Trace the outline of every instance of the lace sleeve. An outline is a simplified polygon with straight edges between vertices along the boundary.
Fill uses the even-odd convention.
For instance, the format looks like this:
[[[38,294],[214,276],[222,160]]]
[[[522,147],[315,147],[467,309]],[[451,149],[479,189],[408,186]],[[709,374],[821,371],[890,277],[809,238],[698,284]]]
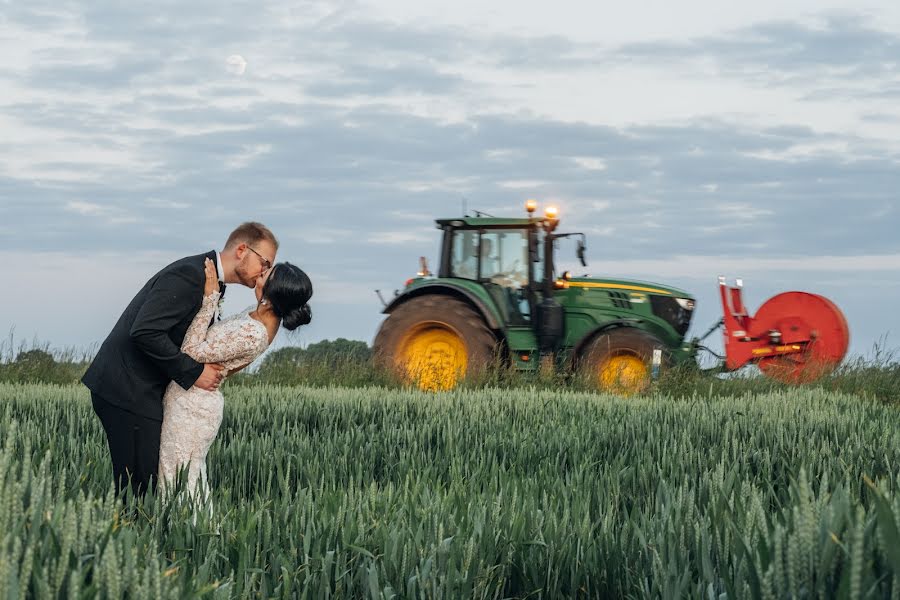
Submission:
[[[249,359],[255,358],[257,350],[261,343],[259,329],[248,319],[238,319],[222,323],[211,329],[202,337],[185,346],[184,351],[198,361],[205,363],[222,363],[228,369],[241,365]]]
[[[203,297],[201,307],[194,318],[185,334],[181,350],[190,357],[199,362],[207,362],[197,356],[194,349],[206,339],[208,332],[210,322],[213,318],[220,294],[217,290],[212,293]]]

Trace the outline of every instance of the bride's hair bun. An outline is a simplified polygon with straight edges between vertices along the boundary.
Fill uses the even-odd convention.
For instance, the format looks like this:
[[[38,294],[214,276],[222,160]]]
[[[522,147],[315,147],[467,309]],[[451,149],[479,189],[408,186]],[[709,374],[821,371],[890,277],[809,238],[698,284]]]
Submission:
[[[304,271],[291,263],[285,262],[274,265],[262,291],[263,298],[268,299],[276,316],[282,319],[282,326],[287,330],[292,331],[303,325],[307,324],[311,321],[312,315],[308,302],[313,292],[311,281]]]
[[[303,325],[305,325],[311,322],[312,315],[311,310],[307,303],[302,306],[294,309],[285,315],[283,316],[282,325],[287,330],[292,331]]]

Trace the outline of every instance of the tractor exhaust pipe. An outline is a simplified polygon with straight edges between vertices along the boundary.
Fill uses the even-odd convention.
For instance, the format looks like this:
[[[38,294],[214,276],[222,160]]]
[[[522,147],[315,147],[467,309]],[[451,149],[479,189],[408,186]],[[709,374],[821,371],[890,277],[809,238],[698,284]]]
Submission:
[[[375,292],[379,299],[383,305],[384,308],[387,308],[388,304],[383,297],[379,289],[376,289]]]

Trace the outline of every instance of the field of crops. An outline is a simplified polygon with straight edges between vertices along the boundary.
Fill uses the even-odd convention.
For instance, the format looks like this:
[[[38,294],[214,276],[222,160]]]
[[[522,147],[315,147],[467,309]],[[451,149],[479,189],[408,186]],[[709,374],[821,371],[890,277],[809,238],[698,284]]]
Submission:
[[[745,397],[619,398],[562,391],[530,390],[471,390],[439,395],[379,389],[228,387],[225,422],[209,456],[215,513],[194,523],[189,505],[161,505],[151,497],[143,506],[122,506],[113,496],[105,438],[81,386],[0,385],[0,598],[168,597],[439,598],[609,597],[772,598],[795,597],[900,598],[900,430],[896,408],[812,388]]]

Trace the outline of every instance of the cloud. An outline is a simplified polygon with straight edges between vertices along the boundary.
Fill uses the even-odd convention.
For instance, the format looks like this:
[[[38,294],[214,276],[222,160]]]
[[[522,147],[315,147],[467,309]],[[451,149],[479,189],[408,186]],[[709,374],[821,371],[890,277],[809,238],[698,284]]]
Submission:
[[[409,231],[404,230],[402,231],[383,231],[370,234],[366,239],[367,242],[374,244],[388,244],[395,245],[413,243],[423,243],[431,240],[432,236],[423,232],[413,230]]]
[[[113,206],[106,206],[90,202],[76,201],[70,201],[63,207],[66,211],[76,213],[83,217],[100,217],[93,222],[101,224],[101,226],[133,224],[140,223],[142,219],[135,215]]]
[[[539,180],[518,180],[502,181],[497,184],[502,188],[517,189],[530,189],[539,188],[545,185],[548,182]]]
[[[688,278],[693,279],[711,279],[721,274],[763,276],[774,273],[832,274],[843,274],[869,273],[885,277],[896,277],[900,270],[900,253],[895,254],[871,255],[794,256],[771,258],[758,258],[742,256],[711,256],[678,254],[661,259],[629,259],[610,262],[601,260],[592,266],[605,276]],[[572,268],[580,271],[584,269],[573,264]]]
[[[165,210],[185,210],[191,208],[191,204],[176,201],[157,198],[149,198],[144,201],[145,206]]]
[[[714,210],[720,213],[727,219],[732,222],[736,221],[743,224],[749,221],[755,221],[760,219],[775,216],[775,211],[771,208],[765,208],[748,203],[730,203],[726,202],[715,205]]]
[[[827,19],[820,25],[788,22],[755,24],[727,33],[615,46],[554,35],[528,35],[443,25],[402,24],[377,18],[360,5],[311,2],[302,7],[212,3],[128,5],[102,1],[89,4],[10,4],[0,35],[25,40],[1,69],[0,216],[5,243],[36,253],[117,253],[120,259],[163,248],[168,259],[218,246],[235,224],[251,219],[264,221],[282,238],[282,257],[338,280],[389,290],[406,280],[423,254],[436,264],[440,235],[432,220],[476,209],[492,214],[521,215],[525,198],[560,204],[563,229],[589,232],[589,259],[615,273],[676,273],[695,278],[731,265],[743,272],[833,274],[822,265],[843,265],[845,278],[893,275],[892,258],[900,251],[896,230],[899,149],[890,99],[896,80],[898,37],[863,21]],[[241,61],[222,62],[229,55],[252,58],[252,67],[236,73]],[[376,315],[355,320],[356,327],[372,330]],[[361,315],[372,308],[359,299]]]
[[[66,204],[65,209],[72,212],[87,216],[95,216],[105,214],[108,210],[106,207],[93,203],[78,201],[71,201]]]
[[[882,86],[882,82],[895,80],[900,68],[900,34],[876,28],[868,21],[856,15],[834,14],[826,17],[815,25],[789,21],[760,23],[718,35],[677,42],[656,41],[628,44],[616,49],[614,56],[634,63],[675,65],[683,71],[699,72],[712,70],[718,77],[743,79],[773,87],[804,87],[806,100],[833,100],[837,97],[850,98],[896,97],[897,85]]]
[[[246,146],[237,153],[226,159],[225,164],[230,169],[242,169],[246,167],[255,160],[271,152],[272,147],[268,144],[258,144],[251,146]]]
[[[573,157],[572,160],[579,166],[584,169],[592,171],[601,171],[606,169],[606,164],[602,157]]]
[[[436,66],[425,61],[416,61],[411,64],[385,66],[374,61],[370,63],[345,64],[341,66],[340,71],[330,78],[307,86],[306,91],[309,95],[327,98],[342,98],[361,96],[367,97],[391,94],[450,94],[455,93],[467,81],[458,75],[442,72]]]
[[[672,237],[726,252],[761,244],[766,254],[788,253],[799,244],[811,253],[824,253],[836,245],[876,253],[897,245],[888,222],[871,222],[856,206],[862,201],[883,210],[893,205],[899,178],[892,155],[871,158],[827,153],[795,156],[788,160],[758,156],[767,150],[777,157],[797,143],[810,144],[810,133],[795,140],[787,131],[744,129],[714,121],[667,127],[643,126],[616,131],[602,126],[576,126],[547,119],[483,116],[461,124],[449,124],[382,109],[342,109],[297,105],[292,109],[305,118],[298,126],[286,126],[270,118],[247,129],[223,129],[142,144],[159,178],[145,180],[144,189],[135,190],[122,175],[120,182],[86,182],[51,191],[8,177],[3,198],[34,197],[100,215],[149,198],[140,225],[165,230],[167,208],[216,206],[216,212],[187,215],[198,220],[195,230],[211,235],[252,214],[323,231],[360,231],[365,234],[348,240],[348,249],[365,242],[428,242],[425,233],[405,237],[382,207],[419,216],[419,227],[430,227],[431,216],[451,216],[461,211],[461,197],[468,198],[469,207],[492,213],[518,214],[526,197],[560,201],[564,222],[576,227],[613,226],[626,244],[608,251],[623,257],[632,251],[665,252],[670,239],[643,233],[649,223],[662,224]],[[110,239],[85,235],[92,225],[54,239],[55,248],[95,243],[106,247]],[[605,170],[580,169],[574,157],[604,155]],[[126,229],[121,232],[123,243],[157,245],[160,240]],[[483,155],[500,150],[517,158],[509,161],[482,160]],[[749,218],[759,225],[736,236],[731,232]],[[288,108],[259,103],[258,112],[272,115]],[[829,214],[814,228],[805,227],[813,214]],[[14,213],[24,215],[35,209],[23,203]],[[347,129],[339,125],[349,117],[360,125]],[[862,238],[855,233],[864,222],[869,234]],[[180,235],[176,244],[189,248]]]

